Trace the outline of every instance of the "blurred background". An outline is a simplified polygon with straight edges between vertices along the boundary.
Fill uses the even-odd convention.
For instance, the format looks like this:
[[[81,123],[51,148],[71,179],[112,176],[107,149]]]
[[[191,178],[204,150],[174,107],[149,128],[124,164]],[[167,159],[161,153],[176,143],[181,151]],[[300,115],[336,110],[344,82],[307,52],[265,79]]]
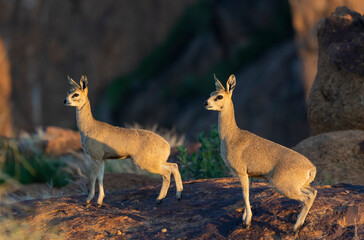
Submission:
[[[149,129],[163,136],[173,148],[168,161],[178,164],[183,181],[232,176],[221,158],[219,134],[216,127],[218,114],[203,107],[204,102],[215,89],[213,74],[217,76],[224,85],[231,74],[236,74],[237,84],[233,96],[237,123],[239,127],[293,149],[310,159],[318,168],[314,185],[333,185],[339,183],[364,185],[364,56],[364,0],[75,0],[0,0],[0,227],[0,236],[10,239],[30,238],[49,239],[47,229],[35,235],[31,224],[18,222],[19,216],[28,216],[34,223],[31,213],[37,214],[43,212],[22,206],[22,200],[53,198],[88,194],[91,160],[83,153],[79,134],[76,127],[75,108],[64,106],[63,101],[70,87],[66,76],[69,75],[78,82],[82,74],[86,74],[89,82],[89,96],[94,118],[117,126]],[[161,184],[161,177],[142,170],[129,159],[121,161],[106,159],[104,181],[107,204],[111,192],[137,188],[153,184]],[[336,224],[330,234],[353,232],[354,226],[345,228]],[[41,228],[55,225],[53,219],[48,222],[42,220]],[[22,208],[21,212],[15,209],[13,203]],[[130,202],[139,201],[131,195]],[[173,198],[172,188],[167,197]],[[343,218],[353,215],[344,213]],[[339,200],[344,203],[344,194]]]
[[[172,150],[169,161],[178,163],[183,180],[223,177],[230,175],[221,158],[219,136],[216,127],[218,113],[204,109],[203,103],[215,89],[213,74],[224,84],[231,74],[236,74],[237,84],[233,96],[237,123],[239,127],[296,150],[310,159],[318,168],[317,184],[334,184],[340,182],[363,185],[364,138],[362,120],[362,68],[360,52],[363,48],[361,35],[364,0],[136,0],[132,1],[122,0],[0,0],[0,200],[10,202],[38,198],[59,197],[69,195],[87,195],[88,178],[91,162],[82,152],[80,137],[76,127],[75,109],[62,105],[69,87],[67,74],[77,81],[86,73],[89,81],[89,96],[94,117],[113,125],[149,129],[161,135],[170,143]],[[161,182],[160,176],[151,174],[137,167],[130,158],[122,161],[106,160],[104,185],[106,192],[140,187]],[[318,39],[320,44],[320,58],[319,73],[316,78],[318,55]],[[345,66],[342,60],[356,59]],[[326,55],[337,57],[335,64]],[[345,7],[331,15],[339,5]],[[348,65],[350,71],[340,71]],[[322,25],[330,34],[324,34]],[[317,40],[317,30],[322,33]],[[315,77],[316,82],[309,97]]]
[[[317,61],[317,44],[315,26],[321,18],[329,15],[338,6],[345,5],[356,11],[363,13],[364,5],[362,0],[183,0],[176,1],[160,0],[109,0],[105,1],[87,0],[46,1],[42,0],[0,0],[0,136],[13,137],[22,132],[34,132],[37,127],[57,126],[76,130],[75,109],[66,107],[62,103],[68,89],[67,73],[77,80],[84,74],[89,78],[89,97],[95,118],[116,125],[122,126],[139,124],[146,129],[156,125],[166,129],[172,129],[186,136],[187,141],[194,141],[197,133],[209,129],[211,125],[217,123],[217,114],[203,109],[203,103],[214,88],[213,73],[225,84],[230,73],[237,76],[237,87],[233,96],[238,126],[264,137],[290,147],[309,136],[305,102],[315,77]]]

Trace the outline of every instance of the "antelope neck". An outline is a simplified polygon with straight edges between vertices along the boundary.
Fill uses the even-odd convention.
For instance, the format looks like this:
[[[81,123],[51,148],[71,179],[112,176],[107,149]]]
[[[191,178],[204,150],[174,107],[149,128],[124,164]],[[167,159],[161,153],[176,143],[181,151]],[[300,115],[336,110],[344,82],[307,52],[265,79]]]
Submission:
[[[233,107],[232,101],[230,105],[229,103],[223,110],[219,112],[219,116],[218,127],[221,140],[222,139],[226,139],[233,135],[237,130],[238,132],[238,128],[236,124],[234,110],[234,105]]]
[[[94,120],[93,116],[92,115],[90,103],[88,99],[87,99],[86,103],[79,109],[76,109],[77,126],[80,132],[84,132],[93,124]]]

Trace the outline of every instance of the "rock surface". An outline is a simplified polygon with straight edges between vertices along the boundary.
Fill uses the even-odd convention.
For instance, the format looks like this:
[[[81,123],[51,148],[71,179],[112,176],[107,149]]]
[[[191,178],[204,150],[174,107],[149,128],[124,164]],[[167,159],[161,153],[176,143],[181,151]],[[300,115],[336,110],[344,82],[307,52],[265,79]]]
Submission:
[[[364,68],[363,64],[364,60],[364,16],[345,7],[340,7],[331,16],[322,21],[318,28],[319,53],[318,70],[315,82],[314,82],[308,102],[308,119],[312,136],[320,133],[334,131],[352,129],[359,129],[364,130]]]
[[[2,218],[11,216],[11,222],[4,222],[6,236],[10,235],[11,223],[21,226],[27,226],[26,234],[37,234],[43,237],[74,239],[291,239],[295,238],[306,239],[364,239],[364,187],[348,185],[325,186],[317,187],[318,191],[317,197],[302,229],[297,236],[293,236],[291,231],[301,207],[296,201],[287,199],[278,194],[265,183],[253,183],[250,191],[253,214],[251,229],[244,229],[241,224],[241,214],[242,203],[241,188],[236,178],[215,179],[185,182],[184,198],[179,202],[175,199],[173,186],[169,191],[167,197],[161,205],[155,205],[155,199],[160,189],[160,185],[149,186],[135,190],[112,192],[107,192],[103,207],[99,208],[94,205],[88,209],[85,208],[85,196],[78,196],[40,200],[26,201],[11,205],[2,206],[1,211]]]
[[[317,168],[317,173],[314,184],[331,184],[344,183],[364,185],[364,131],[358,130],[348,130],[344,131],[340,131],[325,133],[310,137],[297,144],[293,149],[302,154],[312,161]]]
[[[78,176],[78,179],[61,188],[55,188],[45,183],[35,183],[23,185],[15,185],[9,184],[0,186],[0,197],[2,202],[11,203],[15,201],[20,201],[36,199],[52,198],[79,195],[88,193],[87,189],[90,188],[89,178],[85,176]],[[106,172],[104,175],[104,187],[106,191],[128,190],[142,187],[153,184],[157,184],[162,182],[161,178],[144,175],[129,173],[114,173]]]
[[[327,17],[339,6],[345,6],[364,15],[364,1],[360,0],[307,0],[303,1],[299,0],[290,0],[289,2],[291,7],[292,17],[292,23],[296,33],[296,38],[295,38],[298,50],[299,57],[303,63],[301,69],[303,80],[303,84],[307,97],[308,97],[317,72],[318,51],[317,34],[317,25],[320,19]]]

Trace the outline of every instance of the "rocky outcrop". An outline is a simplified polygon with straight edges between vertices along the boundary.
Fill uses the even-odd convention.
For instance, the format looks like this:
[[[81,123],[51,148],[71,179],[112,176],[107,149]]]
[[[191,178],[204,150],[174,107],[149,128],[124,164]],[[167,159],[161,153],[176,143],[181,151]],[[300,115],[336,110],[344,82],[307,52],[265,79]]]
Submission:
[[[364,185],[364,131],[356,130],[349,130],[345,131],[340,131],[325,133],[310,137],[297,144],[293,149],[302,154],[312,161],[317,168],[317,174],[314,183],[315,185],[344,183]]]
[[[7,53],[2,39],[0,37],[0,136],[11,137],[13,133],[12,132],[11,110],[10,98],[11,92],[11,81],[9,61]]]
[[[341,185],[317,187],[318,192],[317,197],[307,217],[305,224],[300,232],[295,236],[290,232],[302,206],[295,201],[287,199],[276,192],[265,183],[252,183],[251,194],[251,201],[253,213],[252,226],[248,229],[242,228],[242,205],[241,186],[236,178],[217,179],[192,181],[184,183],[184,198],[178,203],[171,188],[164,202],[160,205],[156,205],[155,201],[160,185],[149,186],[136,190],[125,191],[107,192],[102,208],[98,208],[94,205],[88,209],[85,208],[85,196],[78,196],[19,202],[13,205],[2,206],[0,211],[3,218],[12,219],[15,226],[23,226],[24,229],[12,227],[11,222],[7,221],[5,225],[5,229],[1,229],[3,236],[8,236],[16,231],[18,236],[33,234],[45,238],[90,239],[261,239],[362,239],[364,235],[364,186]]]
[[[316,79],[312,87],[311,93],[307,103],[308,109],[308,119],[312,136],[320,133],[334,131],[350,129],[359,129],[364,130],[364,69],[363,65],[364,59],[364,38],[363,34],[364,28],[364,16],[345,7],[340,7],[332,15],[321,22],[318,28],[319,55],[318,68]]]
[[[360,0],[307,0],[303,1],[299,0],[289,0],[292,14],[292,21],[296,34],[296,42],[298,49],[299,56],[302,62],[301,71],[302,72],[303,84],[307,97],[308,97],[317,72],[318,53],[317,32],[317,25],[320,19],[327,17],[339,6],[345,6],[364,15],[364,1]]]

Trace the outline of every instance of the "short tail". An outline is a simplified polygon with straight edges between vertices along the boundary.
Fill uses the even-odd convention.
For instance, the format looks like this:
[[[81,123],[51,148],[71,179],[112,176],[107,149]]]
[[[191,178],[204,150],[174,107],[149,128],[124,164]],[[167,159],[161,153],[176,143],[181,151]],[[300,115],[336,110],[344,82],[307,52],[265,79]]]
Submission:
[[[309,170],[308,175],[309,173],[308,179],[305,185],[308,186],[309,186],[312,181],[314,181],[316,174],[316,168],[315,166]]]

